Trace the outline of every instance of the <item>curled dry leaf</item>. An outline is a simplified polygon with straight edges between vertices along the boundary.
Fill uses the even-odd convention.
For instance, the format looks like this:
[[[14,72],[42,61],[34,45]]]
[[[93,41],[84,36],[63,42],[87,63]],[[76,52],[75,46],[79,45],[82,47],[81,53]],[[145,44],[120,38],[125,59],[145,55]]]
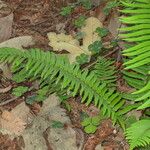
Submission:
[[[68,55],[70,62],[74,62],[76,57],[83,53],[88,54],[86,55],[91,55],[91,53],[88,49],[88,46],[98,40],[100,40],[100,38],[97,33],[95,33],[96,28],[98,27],[102,27],[102,24],[97,18],[91,17],[85,21],[86,26],[82,27],[80,31],[83,32],[84,32],[85,36],[83,38],[83,45],[80,45],[79,41],[74,38],[74,37],[70,35],[66,35],[62,33],[61,34],[57,34],[53,32],[48,33],[48,37],[50,41],[49,44],[53,49],[55,51],[60,51],[65,50],[69,52],[71,54],[68,54]]]

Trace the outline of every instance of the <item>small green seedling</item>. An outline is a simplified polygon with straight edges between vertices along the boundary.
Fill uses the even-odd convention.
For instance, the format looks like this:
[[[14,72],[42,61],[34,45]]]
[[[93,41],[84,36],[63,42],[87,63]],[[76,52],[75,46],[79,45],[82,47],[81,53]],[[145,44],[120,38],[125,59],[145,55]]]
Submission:
[[[49,88],[50,87],[46,86],[43,88],[38,90],[37,93],[36,99],[38,100],[35,100],[40,102],[43,101],[47,98],[47,94],[49,90]]]
[[[36,102],[37,96],[35,95],[33,95],[26,98],[26,103],[30,105],[34,104],[35,100]]]
[[[63,16],[67,16],[71,14],[73,10],[73,7],[71,6],[66,6],[68,7],[63,7],[61,10],[60,14]]]
[[[20,97],[21,96],[29,90],[29,88],[24,86],[18,86],[18,87],[13,89],[12,94],[16,96],[16,97]]]
[[[107,4],[103,10],[103,11],[105,15],[109,15],[112,9],[118,6],[119,5],[119,1],[118,3],[117,0],[113,1],[111,1],[107,3]]]
[[[109,32],[109,30],[105,28],[102,28],[98,27],[95,32],[98,33],[99,36],[101,37],[105,37]]]
[[[81,65],[86,63],[89,62],[89,56],[83,53],[84,54],[80,54],[82,55],[76,57],[77,64],[78,63]]]
[[[111,41],[111,45],[114,47],[116,47],[118,44],[118,39],[115,39]]]
[[[92,52],[92,54],[96,54],[100,52],[103,46],[101,41],[95,41],[93,44],[89,45],[88,49],[90,49],[88,50]]]
[[[64,126],[64,124],[62,122],[53,120],[52,123],[51,127],[54,128],[63,128]]]
[[[77,32],[76,36],[74,37],[78,40],[80,40],[84,38],[85,37],[85,33],[83,32]]]
[[[72,108],[71,105],[66,101],[71,97],[68,95],[58,95],[59,97],[60,102],[64,105],[65,109],[70,112]]]
[[[127,128],[131,126],[131,125],[137,121],[136,117],[132,115],[128,117],[127,118],[125,121],[126,126]]]
[[[81,16],[74,21],[74,25],[78,28],[80,28],[85,25],[86,16],[85,18],[85,16]]]
[[[99,126],[101,118],[100,120],[100,116],[94,116],[96,117],[91,117],[85,118],[81,124],[84,128],[84,131],[89,134],[91,133],[95,133],[97,129],[98,125]]]
[[[84,8],[88,10],[92,8],[92,4],[93,5],[91,0],[79,0],[78,3],[80,3]]]

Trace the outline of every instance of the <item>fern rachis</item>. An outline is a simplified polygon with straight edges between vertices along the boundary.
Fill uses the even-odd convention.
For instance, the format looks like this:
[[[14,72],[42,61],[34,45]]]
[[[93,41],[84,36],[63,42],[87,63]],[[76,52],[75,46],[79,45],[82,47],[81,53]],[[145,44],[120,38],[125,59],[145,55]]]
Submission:
[[[71,91],[73,96],[77,95],[75,94],[80,94],[82,97],[82,102],[86,102],[87,105],[94,101],[95,105],[99,107],[102,111],[103,115],[108,116],[106,117],[111,117],[114,123],[119,122],[122,126],[124,128],[122,117],[123,114],[128,112],[131,109],[135,108],[135,106],[131,107],[123,107],[125,103],[125,101],[121,99],[121,96],[113,90],[109,91],[105,83],[103,85],[96,77],[94,72],[90,72],[86,70],[84,71],[80,70],[80,69],[79,65],[74,64],[70,64],[67,58],[60,56],[50,52],[43,52],[40,50],[36,49],[32,49],[29,51],[22,52],[19,50],[11,48],[1,48],[0,51],[0,58],[1,62],[5,61],[6,62],[12,63],[12,68],[20,68],[21,70],[25,69],[26,71],[29,75],[29,77],[34,76],[35,80],[37,78],[41,78],[40,80],[44,82],[45,80],[47,81],[54,80],[55,84],[60,83],[62,89],[65,89]]]

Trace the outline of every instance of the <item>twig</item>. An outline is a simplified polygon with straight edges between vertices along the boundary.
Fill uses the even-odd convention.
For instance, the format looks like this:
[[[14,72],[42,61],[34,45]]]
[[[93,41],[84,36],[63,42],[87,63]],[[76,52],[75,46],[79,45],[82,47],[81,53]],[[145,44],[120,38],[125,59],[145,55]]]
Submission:
[[[18,97],[13,97],[15,98],[12,98],[3,102],[0,103],[0,107],[1,106],[5,105],[11,102],[16,100]]]
[[[12,85],[7,86],[9,87],[4,88],[0,88],[0,93],[5,93],[11,90],[12,89]]]

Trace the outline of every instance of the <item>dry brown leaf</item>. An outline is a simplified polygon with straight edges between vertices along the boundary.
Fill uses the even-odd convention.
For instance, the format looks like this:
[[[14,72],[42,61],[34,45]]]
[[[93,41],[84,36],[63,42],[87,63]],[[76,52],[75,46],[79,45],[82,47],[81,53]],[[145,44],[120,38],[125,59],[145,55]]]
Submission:
[[[9,39],[11,36],[12,31],[13,17],[13,13],[9,14],[8,16],[1,18],[0,19],[0,42],[2,42]]]
[[[100,39],[99,35],[95,32],[96,28],[100,27],[100,28],[102,27],[102,23],[96,18],[95,17],[91,17],[86,20],[86,24],[82,29],[81,27],[81,32],[85,33],[85,35],[83,39],[83,45],[82,47],[87,54],[89,52],[88,47],[89,45],[98,40],[100,40]]]
[[[60,51],[65,50],[69,52],[73,57],[74,58],[70,59],[71,62],[74,61],[75,57],[83,53],[85,53],[83,49],[79,46],[79,41],[78,41],[75,39],[70,35],[66,35],[62,33],[61,34],[57,34],[53,32],[49,32],[51,33],[48,33],[48,37],[50,41],[49,44],[52,48],[53,46],[53,50],[56,51]]]
[[[4,130],[6,130],[12,134],[19,135],[22,133],[25,128],[26,123],[19,118],[17,117],[12,113],[8,111],[4,111],[2,114],[0,121],[1,119],[1,128]]]
[[[10,112],[6,110],[3,111],[1,116],[0,119],[0,125],[2,132],[6,133],[10,135],[14,135],[18,136],[21,135],[25,128],[27,123],[27,120],[29,116],[29,109],[25,104],[24,102],[20,104],[11,111]]]
[[[108,27],[109,30],[113,36],[113,37],[117,39],[118,37],[118,33],[119,33],[118,29],[120,28],[121,24],[120,20],[119,22],[119,17],[118,12],[114,11],[115,12],[111,13],[111,17]]]
[[[0,48],[4,47],[8,47],[15,48],[23,50],[23,47],[27,47],[33,45],[34,45],[35,42],[34,41],[32,37],[33,36],[19,36],[21,37],[16,37],[8,40],[4,42],[0,43]]]
[[[70,53],[68,57],[69,57],[70,62],[74,62],[76,57],[83,53],[88,54],[86,55],[91,55],[91,53],[88,49],[88,46],[94,42],[98,40],[100,40],[100,38],[97,33],[95,33],[96,28],[98,27],[102,27],[102,24],[97,18],[91,17],[86,20],[86,24],[82,29],[81,27],[81,32],[83,32],[85,33],[85,37],[83,39],[83,45],[80,46],[79,43],[79,41],[75,39],[75,38],[70,35],[66,35],[62,33],[61,34],[57,34],[53,32],[48,33],[48,37],[50,41],[49,44],[53,49],[55,51],[60,51],[65,50],[69,52]]]

